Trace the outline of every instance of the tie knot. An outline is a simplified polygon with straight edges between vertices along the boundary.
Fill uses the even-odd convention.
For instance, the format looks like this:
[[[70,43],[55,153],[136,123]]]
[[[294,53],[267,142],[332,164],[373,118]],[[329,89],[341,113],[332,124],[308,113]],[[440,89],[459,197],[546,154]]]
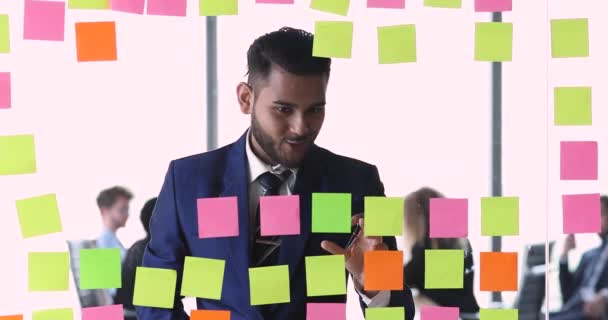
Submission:
[[[269,171],[264,173],[258,177],[258,181],[264,190],[264,194],[278,194],[278,190],[281,184],[288,179],[291,174],[291,170],[285,170],[281,173],[273,173]]]

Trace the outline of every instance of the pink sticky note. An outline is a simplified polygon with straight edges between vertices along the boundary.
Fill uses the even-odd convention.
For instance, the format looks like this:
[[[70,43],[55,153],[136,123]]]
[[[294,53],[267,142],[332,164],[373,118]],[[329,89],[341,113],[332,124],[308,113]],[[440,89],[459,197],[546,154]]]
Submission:
[[[131,13],[139,14],[143,14],[144,10],[145,0],[111,0],[110,7],[111,5],[111,10],[116,11]]]
[[[300,214],[299,195],[283,195],[281,196],[266,196],[260,197],[260,220],[261,228],[260,232],[262,236],[295,235],[300,235]]]
[[[430,201],[430,238],[459,238],[468,236],[468,199],[431,198]]]
[[[475,12],[493,12],[512,11],[512,0],[475,0]]]
[[[147,14],[150,15],[180,16],[186,16],[187,12],[187,0],[148,0],[147,9]]]
[[[307,311],[306,320],[324,320],[328,319],[337,320],[346,320],[346,303],[307,303]]]
[[[110,305],[95,307],[87,307],[82,309],[82,320],[123,320],[123,307],[122,303],[117,305]]]
[[[62,41],[64,40],[65,19],[65,2],[47,1],[26,0],[24,7],[24,39],[31,40],[39,40]]]
[[[598,145],[596,141],[562,141],[560,144],[560,174],[561,180],[597,180],[598,176]]]
[[[294,0],[256,0],[256,3],[265,4],[293,4],[294,2]]]
[[[381,8],[400,9],[404,9],[405,7],[405,0],[367,0],[367,7],[370,8]]]
[[[420,312],[421,320],[459,320],[459,307],[449,307],[427,306],[423,306]]]
[[[11,107],[11,77],[10,72],[0,72],[0,109],[7,109]]]
[[[199,238],[231,237],[232,236],[239,236],[238,211],[238,205],[237,196],[231,197],[203,198],[197,200],[198,224]]]
[[[601,216],[600,193],[595,194],[562,195],[563,219],[563,230],[564,234],[583,233],[599,233],[601,230]]]

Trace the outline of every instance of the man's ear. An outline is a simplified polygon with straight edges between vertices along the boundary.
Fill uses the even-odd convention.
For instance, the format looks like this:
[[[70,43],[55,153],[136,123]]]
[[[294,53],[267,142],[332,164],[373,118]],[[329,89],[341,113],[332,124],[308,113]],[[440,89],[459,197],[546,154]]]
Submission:
[[[237,86],[236,91],[237,95],[237,99],[242,113],[245,114],[251,114],[253,107],[254,95],[253,88],[248,84],[244,82],[240,82]]]

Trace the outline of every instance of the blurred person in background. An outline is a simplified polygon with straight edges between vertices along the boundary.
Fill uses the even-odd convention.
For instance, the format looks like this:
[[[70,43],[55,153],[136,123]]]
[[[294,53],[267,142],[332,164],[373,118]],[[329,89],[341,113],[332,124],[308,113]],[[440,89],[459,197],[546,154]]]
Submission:
[[[126,249],[117,237],[116,233],[118,229],[124,227],[129,217],[129,204],[134,195],[126,188],[119,186],[115,186],[101,191],[96,199],[102,220],[102,232],[96,239],[96,247],[105,249],[116,248],[120,250],[121,263],[123,262],[126,254]],[[116,288],[107,290],[113,299],[116,293]]]
[[[566,238],[563,251],[560,257],[559,279],[563,305],[560,311],[552,313],[548,316],[552,320],[583,319],[608,319],[608,248],[607,244],[608,226],[608,196],[604,195],[600,197],[601,207],[601,232],[597,234],[601,240],[600,246],[587,251],[583,254],[575,271],[570,272],[568,261],[568,253],[576,247],[574,234],[569,234]]]
[[[128,250],[124,261],[122,265],[122,286],[117,291],[114,301],[115,304],[122,304],[125,311],[125,319],[135,319],[135,308],[132,303],[134,288],[136,267],[141,266],[145,249],[150,239],[150,230],[149,226],[153,211],[156,204],[157,199],[156,197],[147,201],[141,210],[140,216],[140,220],[146,233],[146,237],[135,242]]]
[[[479,313],[479,306],[474,295],[474,267],[472,249],[467,238],[430,238],[429,222],[430,218],[430,199],[435,198],[444,198],[442,194],[430,187],[423,187],[406,196],[404,206],[404,256],[406,260],[404,265],[405,281],[406,285],[416,289],[420,292],[414,299],[417,305],[434,305],[450,307],[460,307],[461,319],[465,313],[471,315]],[[426,289],[424,285],[425,249],[464,249],[464,283],[462,289]]]

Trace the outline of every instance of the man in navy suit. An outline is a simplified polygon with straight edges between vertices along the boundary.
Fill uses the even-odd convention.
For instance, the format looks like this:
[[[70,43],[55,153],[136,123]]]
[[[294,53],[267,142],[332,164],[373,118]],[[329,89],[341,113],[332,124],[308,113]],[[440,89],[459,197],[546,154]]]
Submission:
[[[575,243],[574,235],[568,235],[564,247],[563,252],[560,258],[560,271],[559,275],[563,306],[560,311],[549,315],[550,320],[560,320],[601,319],[608,319],[608,215],[608,196],[603,196],[600,198],[601,206],[601,233],[598,234],[602,241],[600,246],[584,253],[575,272],[570,272],[568,264],[568,254],[570,250],[574,249]]]
[[[226,260],[221,300],[197,298],[197,309],[231,310],[231,320],[306,320],[306,303],[313,302],[345,303],[346,295],[306,297],[305,256],[343,254],[346,260],[345,281],[351,275],[363,310],[374,307],[405,307],[405,319],[414,319],[414,306],[410,290],[405,286],[403,290],[364,291],[363,254],[370,250],[397,250],[394,237],[366,237],[363,232],[358,232],[353,245],[346,247],[351,234],[311,233],[311,195],[318,192],[335,193],[348,193],[352,195],[352,223],[364,228],[362,215],[364,196],[384,196],[384,189],[376,167],[361,161],[337,155],[314,144],[324,122],[326,91],[330,73],[330,58],[312,57],[313,35],[301,30],[286,27],[257,38],[248,50],[248,80],[237,85],[236,92],[241,111],[251,115],[251,126],[237,141],[216,150],[171,161],[151,221],[151,239],[144,255],[143,266],[176,270],[178,276],[173,309],[137,307],[138,320],[187,319],[179,293],[185,256],[192,256]],[[299,195],[301,235],[262,238],[259,231],[259,197],[269,195]],[[197,198],[238,196],[239,237],[198,238]],[[259,306],[251,306],[248,268],[287,264],[289,270],[290,302]]]

